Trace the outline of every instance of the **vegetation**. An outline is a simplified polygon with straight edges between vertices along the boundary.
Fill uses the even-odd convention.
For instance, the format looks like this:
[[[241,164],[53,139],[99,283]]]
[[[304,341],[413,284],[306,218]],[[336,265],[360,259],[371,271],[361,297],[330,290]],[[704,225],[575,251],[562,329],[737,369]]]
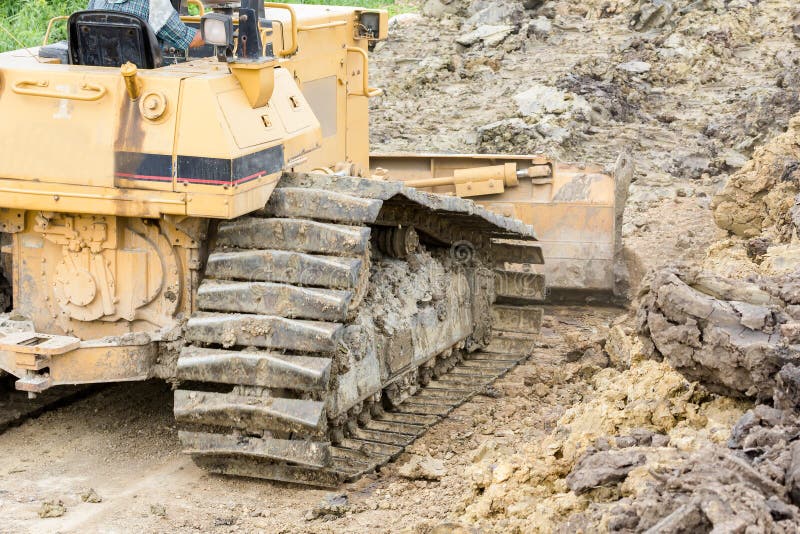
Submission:
[[[57,0],[53,1],[41,0],[0,0],[0,51],[15,49],[25,46],[35,46],[40,44],[46,30],[48,22],[51,18],[61,15],[66,15],[86,7],[88,0]],[[56,39],[65,39],[65,27],[64,22],[56,25],[53,36]]]
[[[61,15],[66,15],[85,8],[89,0],[0,0],[0,52],[25,47],[36,46],[40,44],[45,33],[48,22],[51,18]],[[310,4],[343,5],[352,5],[364,7],[388,9],[391,14],[409,11],[413,8],[413,0],[302,0],[289,3]],[[52,40],[66,39],[64,22],[55,24]]]

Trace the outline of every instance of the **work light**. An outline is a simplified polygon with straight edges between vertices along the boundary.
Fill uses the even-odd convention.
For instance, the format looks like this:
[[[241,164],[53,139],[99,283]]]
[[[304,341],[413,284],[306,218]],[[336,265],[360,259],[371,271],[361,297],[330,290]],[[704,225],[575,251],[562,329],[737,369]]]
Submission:
[[[217,13],[208,13],[203,16],[201,20],[201,35],[206,44],[222,47],[233,48],[233,24],[232,17],[228,15]]]

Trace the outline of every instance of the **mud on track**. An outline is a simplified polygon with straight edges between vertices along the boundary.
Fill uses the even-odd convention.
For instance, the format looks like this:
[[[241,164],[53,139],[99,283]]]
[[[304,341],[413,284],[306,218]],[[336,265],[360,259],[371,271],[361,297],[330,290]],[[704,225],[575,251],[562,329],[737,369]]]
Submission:
[[[500,452],[509,459],[528,443],[549,434],[568,406],[581,398],[585,379],[607,361],[566,361],[570,346],[603,336],[611,319],[620,313],[615,309],[552,308],[547,311],[542,337],[534,357],[511,371],[486,392],[468,401],[411,446],[409,452],[443,461],[445,473],[439,481],[409,480],[395,473],[410,455],[406,453],[379,473],[339,489],[348,497],[341,515],[325,515],[331,506],[316,510],[321,516],[308,522],[305,518],[330,492],[285,484],[209,475],[196,468],[188,457],[181,454],[172,412],[172,393],[167,385],[157,382],[113,385],[87,398],[46,413],[0,435],[4,461],[0,471],[0,511],[7,519],[0,532],[45,532],[64,531],[99,532],[139,530],[146,532],[177,531],[247,532],[257,529],[273,532],[397,531],[388,525],[426,528],[450,521],[459,521],[465,510],[477,498],[472,481],[463,475],[473,463],[476,450]],[[62,503],[67,512],[60,517],[41,519],[38,514],[47,502]],[[79,494],[92,487],[103,502],[83,502]]]

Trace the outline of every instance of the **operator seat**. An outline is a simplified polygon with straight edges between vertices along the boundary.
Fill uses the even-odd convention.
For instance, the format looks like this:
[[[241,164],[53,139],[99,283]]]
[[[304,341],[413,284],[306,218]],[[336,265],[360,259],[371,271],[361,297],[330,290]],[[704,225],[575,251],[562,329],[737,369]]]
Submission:
[[[163,62],[160,44],[148,23],[135,15],[111,10],[90,10],[77,12],[71,15],[68,21],[68,43],[70,64],[77,65],[111,67],[120,67],[128,61],[142,69],[154,69],[162,66]]]

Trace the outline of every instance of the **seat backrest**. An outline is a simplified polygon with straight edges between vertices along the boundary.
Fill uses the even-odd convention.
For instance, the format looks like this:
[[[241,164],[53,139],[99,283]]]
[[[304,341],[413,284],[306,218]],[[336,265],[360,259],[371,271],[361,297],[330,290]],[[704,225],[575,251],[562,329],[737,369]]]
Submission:
[[[118,67],[129,61],[141,69],[151,69],[160,67],[163,61],[159,42],[147,22],[132,14],[110,10],[92,10],[77,12],[71,15],[68,22],[69,58],[71,64],[93,66]]]

